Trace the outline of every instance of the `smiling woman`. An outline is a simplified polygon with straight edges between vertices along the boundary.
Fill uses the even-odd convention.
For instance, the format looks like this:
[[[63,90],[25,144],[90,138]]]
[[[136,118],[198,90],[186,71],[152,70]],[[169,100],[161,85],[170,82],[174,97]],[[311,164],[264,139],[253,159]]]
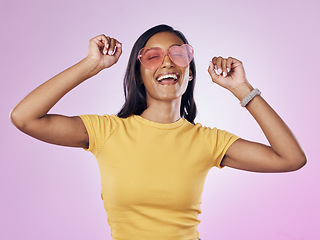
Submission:
[[[164,123],[174,121],[180,117],[187,119],[189,122],[194,123],[197,111],[193,93],[196,80],[196,71],[195,62],[193,58],[193,48],[189,45],[185,36],[179,31],[175,30],[171,27],[166,25],[160,25],[150,29],[141,35],[135,43],[131,52],[124,81],[125,104],[117,115],[122,118],[126,118],[134,114],[141,115],[147,108],[147,97],[146,84],[152,88],[159,86],[151,83],[144,83],[143,78],[143,74],[152,74],[152,70],[157,75],[152,76],[152,79],[158,78],[165,73],[163,66],[158,70],[163,63],[168,63],[168,59],[175,67],[169,69],[168,73],[172,74],[172,71],[179,79],[183,79],[181,70],[184,68],[189,72],[186,76],[189,74],[189,82],[185,91],[181,98],[180,104],[180,109],[178,112],[178,116],[173,116],[174,119],[160,120]],[[152,51],[153,54],[158,54],[159,58],[146,62],[144,56],[146,51]],[[177,53],[181,54],[181,50],[185,57],[184,58],[183,62],[177,65],[174,64],[174,57]],[[158,88],[162,95],[166,95],[165,89]],[[160,84],[167,88],[167,84]],[[181,80],[178,85],[181,86]],[[157,39],[161,40],[158,43]],[[144,68],[144,63],[147,64]],[[148,54],[147,56],[152,56]]]
[[[87,57],[68,69],[50,79],[27,95],[11,112],[11,120],[16,127],[27,134],[40,140],[59,145],[81,147],[93,153],[97,160],[101,175],[101,195],[108,218],[113,240],[128,239],[137,240],[152,239],[199,240],[198,228],[202,192],[207,174],[212,167],[222,168],[226,166],[249,171],[264,172],[281,172],[298,170],[306,163],[306,156],[290,129],[260,95],[260,91],[252,87],[246,79],[242,62],[234,58],[213,57],[208,70],[213,82],[231,91],[254,117],[268,139],[270,146],[244,140],[229,132],[215,128],[206,127],[194,122],[197,111],[193,96],[196,77],[196,71],[193,55],[193,49],[182,33],[166,25],[160,25],[152,28],[141,35],[134,45],[130,57],[124,80],[125,103],[117,115],[84,115],[69,117],[47,113],[67,92],[104,69],[113,66],[122,54],[122,44],[115,39],[102,34],[89,40],[89,52]]]
[[[193,56],[193,52],[191,49],[191,54],[188,54],[189,47],[185,48],[184,42],[174,33],[170,32],[161,32],[152,36],[147,42],[144,48],[149,49],[159,48],[163,50],[163,54],[158,61],[152,60],[150,64],[142,57],[140,58],[142,63],[146,63],[140,65],[140,70],[142,81],[146,91],[146,99],[149,107],[141,114],[141,116],[152,121],[158,121],[162,123],[169,123],[178,120],[180,117],[180,109],[181,99],[187,88],[188,84],[192,79],[192,71],[190,71],[189,63],[191,62]],[[180,52],[182,56],[176,57],[171,56],[172,54]],[[159,121],[159,114],[167,116]],[[164,79],[171,76],[176,76],[176,81],[171,78]],[[165,55],[165,51],[170,53]],[[163,79],[160,84],[159,80]],[[148,64],[148,68],[144,66]]]

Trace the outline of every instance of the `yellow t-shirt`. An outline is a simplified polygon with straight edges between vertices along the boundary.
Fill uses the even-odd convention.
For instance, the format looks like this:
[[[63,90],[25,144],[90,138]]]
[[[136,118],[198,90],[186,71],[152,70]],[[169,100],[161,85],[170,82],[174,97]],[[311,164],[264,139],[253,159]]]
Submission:
[[[194,125],[182,118],[175,122],[167,124],[152,122],[137,115],[133,115],[127,118],[120,118],[115,115],[81,115],[89,136],[89,151],[95,155],[99,166],[101,177],[101,195],[107,215],[107,219],[110,226],[112,236],[114,240],[196,240],[200,237],[196,226],[200,223],[198,216],[201,212],[200,206],[204,183],[208,171],[214,166],[219,167],[225,153],[231,144],[240,137],[225,131],[214,128],[203,127],[200,123]]]

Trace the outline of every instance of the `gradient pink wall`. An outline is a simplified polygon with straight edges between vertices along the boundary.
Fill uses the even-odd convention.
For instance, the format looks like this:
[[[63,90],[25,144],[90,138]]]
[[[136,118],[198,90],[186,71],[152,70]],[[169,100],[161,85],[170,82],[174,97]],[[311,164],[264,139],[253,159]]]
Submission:
[[[63,240],[112,239],[100,195],[100,177],[98,167],[93,155],[82,150],[56,146],[41,142],[19,132],[9,121],[9,112],[26,94],[49,78],[76,63],[86,56],[89,39],[102,33],[115,37],[123,43],[123,54],[116,65],[100,73],[72,91],[52,109],[51,113],[74,115],[91,113],[104,114],[116,114],[123,103],[122,79],[132,45],[139,35],[150,27],[163,22],[183,31],[195,49],[198,78],[195,92],[199,113],[196,121],[208,126],[225,129],[249,140],[267,143],[262,131],[246,109],[242,109],[234,95],[212,82],[207,72],[208,62],[213,56],[234,57],[243,62],[249,82],[262,91],[262,96],[280,115],[295,134],[307,154],[308,164],[302,169],[296,172],[277,174],[252,173],[228,168],[221,170],[215,168],[210,171],[205,185],[199,229],[200,237],[205,240],[213,239],[226,240],[234,239],[247,240],[306,240],[319,239],[320,208],[318,140],[320,116],[318,95],[320,86],[319,71],[320,57],[319,40],[319,1],[277,1],[195,1],[191,4],[184,1],[101,1],[95,0],[89,1],[61,0],[51,1],[2,1],[0,6],[1,26],[1,111],[0,224],[0,239],[30,239]]]

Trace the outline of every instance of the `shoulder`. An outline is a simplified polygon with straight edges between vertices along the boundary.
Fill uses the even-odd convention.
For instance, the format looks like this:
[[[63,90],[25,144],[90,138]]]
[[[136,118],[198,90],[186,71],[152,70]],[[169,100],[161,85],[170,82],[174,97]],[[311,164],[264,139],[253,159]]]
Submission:
[[[221,142],[227,142],[231,140],[233,141],[239,138],[237,135],[226,130],[215,127],[211,127],[202,125],[201,123],[197,123],[194,125],[190,123],[189,124],[193,130],[202,135],[207,139],[214,142],[218,141]]]
[[[113,114],[109,115],[110,114],[105,114],[101,115],[97,114],[88,114],[86,115],[79,115],[79,116],[87,127],[92,126],[90,127],[97,128],[107,128],[111,129],[117,127],[122,121],[122,119],[117,116]]]
[[[215,127],[211,127],[202,125],[201,123],[197,123],[193,124],[187,121],[188,123],[189,128],[197,132],[204,134],[210,134],[215,133],[220,129],[218,129]]]

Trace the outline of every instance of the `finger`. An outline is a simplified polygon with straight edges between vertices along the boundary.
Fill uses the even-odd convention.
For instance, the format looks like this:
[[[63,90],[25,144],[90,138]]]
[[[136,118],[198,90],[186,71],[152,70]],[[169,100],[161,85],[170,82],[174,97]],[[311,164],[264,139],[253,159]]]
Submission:
[[[90,45],[93,44],[97,46],[98,46],[98,47],[100,51],[103,47],[104,46],[102,37],[100,36],[96,36],[98,37],[95,37],[89,40],[89,43]]]
[[[122,44],[121,43],[117,41],[116,46],[116,50],[114,54],[114,56],[118,59],[122,53]]]
[[[94,42],[98,45],[99,49],[99,51],[100,51],[104,54],[105,54],[106,48],[108,44],[108,37],[107,37],[103,34],[102,34],[98,36],[94,38],[93,37]]]
[[[110,37],[109,36],[105,36],[104,46],[102,54],[103,53],[105,56],[108,52],[108,51],[110,44]]]
[[[111,37],[110,44],[108,52],[108,55],[113,55],[114,51],[115,51],[116,41],[113,37],[112,39]]]
[[[214,70],[214,66],[213,61],[209,61],[209,64],[208,71],[210,75],[212,74],[216,74]]]
[[[213,61],[209,61],[209,66],[208,71],[213,81],[216,82],[219,77],[219,76],[216,71],[214,67],[214,65]]]
[[[238,68],[236,67],[242,66],[243,68],[243,64],[240,60],[233,58],[232,59],[232,65],[233,69]]]
[[[104,45],[101,37],[99,36],[90,40],[97,45],[98,45],[99,48],[103,47]]]
[[[227,76],[227,69],[226,64],[227,60],[224,58],[222,58],[221,67],[222,65],[222,76],[225,77]]]
[[[222,58],[220,55],[217,59],[216,63],[217,65],[217,72],[219,76],[222,72]]]
[[[106,40],[103,52],[104,55],[108,54],[108,52],[110,45],[110,39],[112,39],[108,36],[107,35]]]
[[[233,61],[233,58],[232,57],[228,57],[226,64],[228,74],[231,70],[231,66]]]
[[[211,62],[209,62],[209,66],[208,71],[211,77],[213,82],[223,87],[225,87],[227,83],[227,80],[223,77],[217,74],[213,66],[213,63]]]
[[[217,63],[217,57],[213,57],[215,58],[212,58],[212,62],[215,70],[217,70],[216,61]]]
[[[95,38],[93,39],[95,39],[100,51],[102,51],[103,54],[106,49],[106,47],[108,44],[108,37],[107,37],[103,34],[100,35]]]

